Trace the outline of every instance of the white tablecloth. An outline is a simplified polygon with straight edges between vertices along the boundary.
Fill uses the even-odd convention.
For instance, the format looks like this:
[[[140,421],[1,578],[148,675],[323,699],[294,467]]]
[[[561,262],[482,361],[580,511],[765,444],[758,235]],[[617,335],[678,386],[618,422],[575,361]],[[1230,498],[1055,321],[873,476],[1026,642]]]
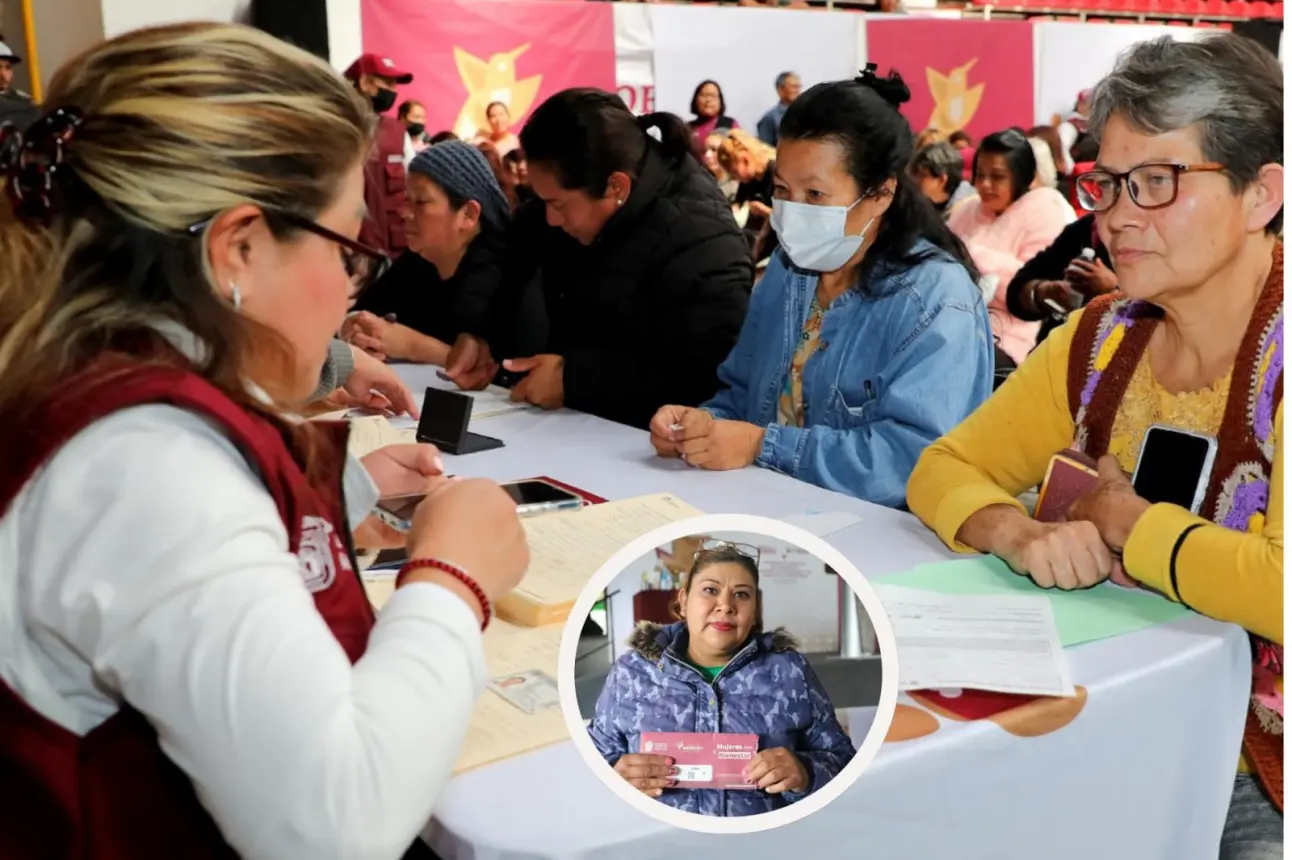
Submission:
[[[1250,675],[1247,636],[1235,626],[1191,616],[1168,625],[1068,650],[1074,681],[1088,690],[1086,706],[1072,723],[1043,737],[1015,737],[993,723],[941,720],[937,732],[916,740],[885,744],[875,762],[839,800],[799,823],[745,837],[694,834],[659,824],[622,802],[590,772],[568,742],[466,774],[450,783],[424,836],[445,860],[652,860],[696,851],[712,858],[743,860],[866,856],[889,860],[1090,860],[1215,860],[1240,745]],[[583,414],[525,412],[489,418],[473,428],[505,440],[506,448],[447,461],[451,472],[504,480],[546,475],[612,499],[668,491],[708,513],[746,513],[777,517],[813,510],[846,510],[864,517],[860,524],[826,537],[868,576],[898,571],[951,555],[914,517],[829,492],[761,469],[712,474],[654,457],[645,434]],[[427,368],[398,368],[414,389],[441,384]],[[850,712],[851,731],[859,743],[870,720],[865,710]]]

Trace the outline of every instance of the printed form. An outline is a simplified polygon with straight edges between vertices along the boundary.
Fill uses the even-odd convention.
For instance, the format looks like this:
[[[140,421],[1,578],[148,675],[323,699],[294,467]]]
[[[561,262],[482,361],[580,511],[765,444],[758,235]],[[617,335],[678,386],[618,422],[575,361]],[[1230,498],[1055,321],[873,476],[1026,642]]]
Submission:
[[[1017,595],[999,596],[943,594],[872,583],[892,623],[897,646],[900,690],[962,688],[1017,694],[1069,697],[1076,695],[1067,660],[1061,645],[1050,599],[1044,596]]]
[[[561,622],[567,618],[570,610],[597,570],[624,546],[660,526],[697,516],[702,513],[671,494],[662,494],[591,505],[576,511],[546,514],[524,519],[531,556],[529,569],[517,588],[497,603],[498,615],[510,621],[531,626]]]

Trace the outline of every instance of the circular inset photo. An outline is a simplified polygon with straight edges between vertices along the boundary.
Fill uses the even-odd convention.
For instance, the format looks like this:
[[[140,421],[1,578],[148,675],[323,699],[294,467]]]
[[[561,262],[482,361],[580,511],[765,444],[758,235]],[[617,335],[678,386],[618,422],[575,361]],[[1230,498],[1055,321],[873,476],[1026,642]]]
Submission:
[[[898,694],[894,635],[875,592],[843,555],[821,539],[795,526],[759,517],[728,515],[699,517],[661,527],[622,549],[595,575],[572,609],[562,639],[557,672],[561,705],[575,745],[598,778],[629,803],[659,821],[693,831],[730,834],[762,831],[799,820],[837,798],[872,761],[892,722]],[[874,717],[860,721],[862,738],[849,733],[849,709],[873,709]]]

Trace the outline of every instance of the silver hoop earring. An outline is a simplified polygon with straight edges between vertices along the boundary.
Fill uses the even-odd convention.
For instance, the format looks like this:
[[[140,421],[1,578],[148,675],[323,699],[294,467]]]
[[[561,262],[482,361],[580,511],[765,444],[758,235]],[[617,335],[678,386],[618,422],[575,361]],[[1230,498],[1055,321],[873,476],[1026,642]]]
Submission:
[[[242,301],[239,288],[235,283],[230,282],[230,298],[233,309],[235,313],[240,312]]]

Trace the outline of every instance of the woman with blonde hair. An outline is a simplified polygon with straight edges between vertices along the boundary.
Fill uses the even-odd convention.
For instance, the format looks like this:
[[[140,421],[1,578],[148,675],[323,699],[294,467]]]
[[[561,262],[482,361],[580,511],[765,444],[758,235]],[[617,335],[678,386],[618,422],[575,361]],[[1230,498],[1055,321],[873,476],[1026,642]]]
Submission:
[[[345,425],[301,423],[293,412],[315,389],[329,343],[354,295],[383,267],[380,255],[354,241],[363,221],[363,165],[372,144],[373,115],[359,94],[322,61],[254,29],[214,24],[188,24],[133,32],[94,47],[57,72],[39,120],[21,136],[6,128],[0,156],[8,196],[0,204],[0,477],[0,774],[8,794],[0,810],[0,857],[399,857],[422,830],[450,773],[486,675],[480,636],[493,600],[516,584],[528,562],[524,539],[508,496],[489,482],[445,480],[434,448],[412,445],[383,449],[358,462],[345,455]],[[352,532],[380,496],[425,493],[406,536],[411,559],[377,620],[358,579]]]
[[[763,229],[768,225],[772,210],[776,149],[743,130],[737,128],[730,131],[719,147],[717,154],[718,163],[727,175],[738,182],[732,205],[742,226],[754,249],[755,259],[762,260],[775,249],[775,234]]]
[[[943,143],[948,141],[948,136],[937,128],[933,127],[929,127],[918,134],[915,139],[914,148],[916,153],[928,146],[938,143]]]
[[[776,153],[776,149],[738,128],[729,131],[717,150],[717,162],[729,175],[740,183],[734,203],[738,205],[751,203],[751,211],[762,217],[770,217],[771,189]]]

